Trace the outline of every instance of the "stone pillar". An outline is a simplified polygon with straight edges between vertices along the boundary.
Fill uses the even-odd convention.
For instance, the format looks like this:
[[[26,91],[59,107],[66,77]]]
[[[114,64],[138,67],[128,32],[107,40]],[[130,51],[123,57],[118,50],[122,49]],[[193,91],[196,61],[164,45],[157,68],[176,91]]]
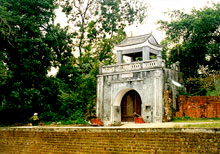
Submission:
[[[162,57],[159,53],[157,56],[157,63],[158,67],[161,67],[162,65]]]
[[[179,71],[180,73],[180,62],[178,61],[174,63],[176,64],[176,71]]]
[[[99,74],[102,74],[102,67],[105,65],[101,63],[99,66]]]
[[[103,86],[104,83],[103,76],[99,76],[101,77],[98,77],[97,82],[97,96],[96,111],[96,116],[102,119],[103,117],[102,118],[103,112],[103,98],[104,100],[103,95],[104,91],[103,91],[104,89],[103,88],[104,84]]]
[[[117,124],[121,123],[121,106],[113,106],[115,105],[112,106],[113,111],[112,115],[113,113],[112,117],[113,115],[113,118],[111,122],[113,124]]]
[[[119,64],[123,63],[123,58],[122,51],[117,51],[117,64]]]
[[[149,47],[143,47],[142,56],[143,61],[150,60],[150,54],[149,49],[150,51]]]
[[[162,73],[161,70],[156,70],[154,74],[154,99],[153,114],[153,123],[162,123],[162,111],[163,113],[162,108],[163,108],[162,101],[163,101],[162,98],[162,86],[161,77]]]

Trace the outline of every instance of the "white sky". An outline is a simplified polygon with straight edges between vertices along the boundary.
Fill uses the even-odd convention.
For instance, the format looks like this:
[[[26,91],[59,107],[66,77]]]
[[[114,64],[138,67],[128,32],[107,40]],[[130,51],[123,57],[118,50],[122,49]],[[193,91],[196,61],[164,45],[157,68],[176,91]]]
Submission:
[[[177,9],[178,10],[184,9],[186,12],[190,12],[191,9],[194,8],[198,9],[203,7],[206,5],[211,5],[212,2],[216,3],[219,2],[220,4],[220,0],[144,0],[147,2],[146,3],[150,4],[150,8],[148,10],[148,17],[146,21],[141,25],[134,25],[130,26],[125,29],[127,33],[128,36],[131,35],[131,31],[134,31],[132,32],[134,36],[139,35],[146,34],[152,32],[153,34],[156,38],[159,43],[165,36],[164,33],[158,30],[159,25],[155,23],[159,20],[168,20],[168,17],[163,14],[163,12],[165,12]],[[58,10],[56,22],[60,22],[62,27],[63,26],[67,25],[65,14],[64,14],[60,12],[62,11]]]

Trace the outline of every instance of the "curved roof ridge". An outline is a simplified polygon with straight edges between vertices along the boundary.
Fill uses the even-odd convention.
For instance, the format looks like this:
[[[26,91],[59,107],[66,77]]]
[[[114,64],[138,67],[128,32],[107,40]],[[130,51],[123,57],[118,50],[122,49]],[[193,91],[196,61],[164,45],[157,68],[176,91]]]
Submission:
[[[152,35],[151,35],[148,40],[148,42],[152,45],[159,47],[162,47],[158,42],[154,36]],[[153,39],[152,41],[150,38],[151,36]]]
[[[146,34],[145,34],[134,36],[126,37],[128,38],[132,38],[139,37],[153,35],[150,33]]]
[[[151,34],[153,33],[147,33],[149,34],[137,35],[139,36],[128,37],[118,44],[114,45],[117,47],[121,47],[130,46],[134,45],[141,44],[147,41],[151,44],[156,46],[160,46],[157,42],[153,35]],[[154,43],[148,39],[152,36],[155,41],[155,43]]]

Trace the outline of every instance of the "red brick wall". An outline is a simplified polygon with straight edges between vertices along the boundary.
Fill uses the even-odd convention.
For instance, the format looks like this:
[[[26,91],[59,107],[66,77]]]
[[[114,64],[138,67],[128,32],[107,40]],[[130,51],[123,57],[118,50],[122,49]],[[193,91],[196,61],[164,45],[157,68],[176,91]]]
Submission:
[[[191,153],[195,154],[206,153],[220,153],[220,129],[214,129],[172,128],[122,128],[0,128],[0,154],[61,154],[84,153],[130,153],[169,154],[173,153],[178,154]]]
[[[185,116],[197,118],[220,118],[220,97],[210,96],[179,96],[178,100],[179,110],[180,111],[176,112],[176,117],[183,117]]]

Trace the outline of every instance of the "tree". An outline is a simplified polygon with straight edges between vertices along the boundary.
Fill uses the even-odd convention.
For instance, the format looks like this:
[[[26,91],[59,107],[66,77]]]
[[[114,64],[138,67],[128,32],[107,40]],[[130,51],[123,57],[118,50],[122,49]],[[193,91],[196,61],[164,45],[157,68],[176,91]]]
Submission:
[[[134,22],[138,15],[143,21],[143,15],[140,8],[130,7],[127,3],[123,3],[123,8],[121,1],[83,1],[79,0],[73,1],[65,1],[64,11],[69,15],[73,15],[70,19],[74,24],[74,32],[68,33],[68,28],[63,29],[58,25],[54,25],[53,21],[55,17],[54,10],[57,6],[55,0],[0,0],[0,41],[1,61],[0,65],[1,81],[0,97],[1,101],[0,108],[0,123],[8,122],[9,123],[26,121],[34,112],[39,112],[40,120],[67,121],[80,121],[93,112],[96,94],[96,77],[100,62],[110,64],[114,62],[112,50],[114,43],[118,43],[125,37],[124,28],[126,24]],[[47,74],[52,66],[59,68],[58,74],[54,77],[48,77]],[[81,54],[78,57],[71,53],[76,50]],[[128,14],[119,14],[123,11]]]
[[[105,40],[108,38],[112,40],[112,37],[118,34],[121,35],[123,30],[126,25],[138,21],[142,22],[146,16],[147,10],[147,6],[142,3],[135,0],[136,1],[127,0],[122,2],[121,0],[75,0],[73,1],[65,0],[62,4],[63,10],[69,18],[69,22],[73,23],[74,29],[74,34],[76,35],[75,39],[76,45],[76,50],[79,51],[79,61],[84,53],[89,52],[101,52],[94,49],[101,47],[99,46],[108,40]],[[112,49],[113,43],[107,45]],[[110,56],[112,54],[109,52]],[[116,43],[113,41],[109,41],[112,42]]]
[[[73,25],[72,31],[75,53],[79,51],[79,57],[74,54],[67,63],[62,64],[57,74],[57,78],[61,81],[60,88],[61,93],[59,96],[59,102],[61,103],[60,114],[66,114],[66,120],[75,120],[85,117],[88,119],[94,114],[94,108],[96,96],[96,76],[98,73],[100,63],[111,64],[115,62],[114,55],[112,51],[114,44],[117,44],[125,38],[125,34],[124,30],[125,26],[139,20],[139,21],[143,21],[143,19],[146,15],[146,6],[142,5],[136,1],[124,1],[123,3],[119,0],[76,0],[74,1],[64,0],[62,4],[63,10],[69,18],[69,22]],[[68,110],[68,113],[64,112]]]
[[[5,78],[2,78],[2,72],[1,75],[1,80],[4,79],[4,83],[1,86],[0,97],[1,101],[0,108],[0,122],[19,122],[27,120],[34,112],[40,112],[40,113],[53,110],[58,99],[59,90],[55,87],[59,84],[52,78],[47,77],[48,70],[53,66],[61,65],[71,55],[70,36],[66,34],[67,29],[61,29],[58,24],[56,27],[53,23],[55,16],[54,11],[57,6],[54,0],[0,0],[0,12],[2,13],[0,16],[0,27],[1,29],[0,34],[1,71],[6,69]]]
[[[219,3],[211,5],[213,7],[205,7],[199,10],[194,9],[188,14],[182,11],[177,11],[169,12],[169,14],[172,19],[171,21],[161,21],[157,22],[161,25],[160,29],[166,31],[166,35],[167,35],[166,39],[169,43],[166,51],[168,56],[168,63],[171,64],[177,61],[180,61],[180,66],[185,78],[191,77],[195,77],[199,75],[199,71],[210,70],[208,71],[215,70],[219,70],[220,68],[220,15],[219,17],[220,11],[220,4]]]

